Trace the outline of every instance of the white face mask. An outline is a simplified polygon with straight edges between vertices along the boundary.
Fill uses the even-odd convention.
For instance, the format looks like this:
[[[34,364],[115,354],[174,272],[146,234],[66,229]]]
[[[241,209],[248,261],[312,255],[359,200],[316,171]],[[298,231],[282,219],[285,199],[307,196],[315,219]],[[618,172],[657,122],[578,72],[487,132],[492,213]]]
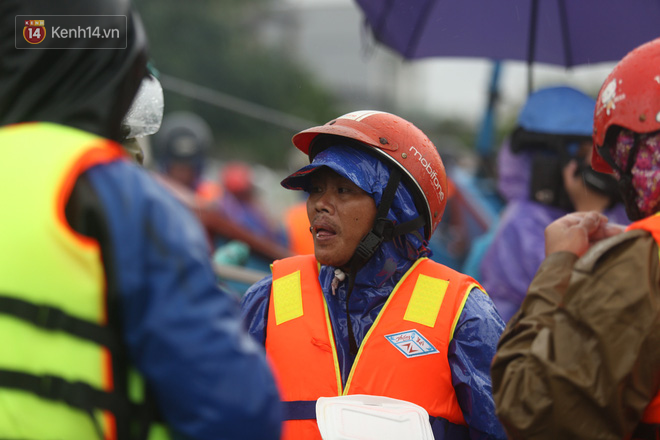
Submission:
[[[138,91],[129,109],[122,122],[122,131],[125,135],[126,139],[138,138],[154,134],[159,130],[163,118],[164,104],[163,91],[160,83],[154,76],[150,75],[143,79]]]

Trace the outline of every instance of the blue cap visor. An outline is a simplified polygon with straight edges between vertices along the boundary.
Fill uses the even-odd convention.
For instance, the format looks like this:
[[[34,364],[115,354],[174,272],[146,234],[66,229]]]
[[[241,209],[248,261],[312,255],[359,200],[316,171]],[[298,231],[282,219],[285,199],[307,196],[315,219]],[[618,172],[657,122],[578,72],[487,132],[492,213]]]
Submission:
[[[282,180],[281,185],[285,188],[293,190],[300,190],[307,191],[309,187],[309,181],[311,176],[315,171],[324,166],[331,169],[341,176],[348,179],[366,192],[373,196],[374,192],[374,187],[378,182],[373,176],[375,164],[378,162],[378,159],[367,153],[348,146],[337,145],[328,148],[322,151],[315,156],[312,163],[300,169]]]

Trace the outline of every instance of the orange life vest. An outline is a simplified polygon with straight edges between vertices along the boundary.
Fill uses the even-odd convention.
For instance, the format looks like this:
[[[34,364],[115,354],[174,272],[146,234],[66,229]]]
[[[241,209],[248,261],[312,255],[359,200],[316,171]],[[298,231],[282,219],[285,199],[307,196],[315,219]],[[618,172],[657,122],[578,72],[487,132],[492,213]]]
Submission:
[[[267,327],[266,350],[273,367],[283,400],[289,408],[315,401],[320,397],[359,394],[379,395],[408,401],[424,407],[430,416],[443,418],[455,424],[466,425],[452,383],[447,351],[457,322],[471,288],[482,288],[475,280],[426,258],[417,261],[398,283],[362,342],[345,387],[343,387],[328,309],[318,280],[319,266],[313,255],[304,255],[273,262],[273,280]],[[284,425],[282,438],[286,440],[321,439],[312,410],[304,416],[288,418]]]
[[[635,222],[629,225],[626,230],[642,229],[651,233],[660,247],[660,215],[656,214]],[[647,424],[660,424],[660,394],[656,394],[656,395],[647,407],[642,418],[642,423]]]
[[[309,230],[310,224],[307,213],[306,203],[302,202],[288,209],[285,214],[285,225],[290,244],[290,249],[295,253],[299,255],[314,254],[314,244],[312,235]]]

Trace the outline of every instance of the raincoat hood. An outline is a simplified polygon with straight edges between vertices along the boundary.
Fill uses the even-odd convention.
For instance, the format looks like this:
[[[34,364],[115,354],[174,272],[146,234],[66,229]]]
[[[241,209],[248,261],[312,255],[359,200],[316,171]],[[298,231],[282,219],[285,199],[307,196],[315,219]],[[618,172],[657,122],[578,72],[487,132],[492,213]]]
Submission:
[[[58,2],[50,0],[3,0],[0,4],[0,125],[32,121],[47,121],[75,127],[117,141],[122,139],[120,131],[121,123],[130,106],[142,80],[146,75],[147,47],[146,37],[139,16],[131,10],[129,0],[70,0],[66,2]],[[127,49],[114,49],[110,47],[97,49],[48,49],[48,46],[80,45],[80,39],[45,39],[36,49],[15,49],[15,16],[35,14],[47,15],[110,15],[123,22],[127,16]],[[94,47],[105,44],[115,44],[110,40],[94,39]]]

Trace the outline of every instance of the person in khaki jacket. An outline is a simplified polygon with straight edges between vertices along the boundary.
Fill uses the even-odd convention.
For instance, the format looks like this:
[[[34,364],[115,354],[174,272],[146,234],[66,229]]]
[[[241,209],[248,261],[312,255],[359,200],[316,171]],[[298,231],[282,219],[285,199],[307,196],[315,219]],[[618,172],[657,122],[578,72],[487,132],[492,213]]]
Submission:
[[[607,222],[607,218],[595,212],[570,213],[550,224],[545,231],[546,258],[531,284],[520,311],[510,321],[500,340],[491,370],[496,411],[511,439],[629,439],[660,438],[660,268],[659,264],[660,218],[660,38],[636,48],[620,61],[605,81],[599,93],[594,118],[592,166],[596,171],[613,173],[619,182],[629,219],[635,221],[625,229]]]

